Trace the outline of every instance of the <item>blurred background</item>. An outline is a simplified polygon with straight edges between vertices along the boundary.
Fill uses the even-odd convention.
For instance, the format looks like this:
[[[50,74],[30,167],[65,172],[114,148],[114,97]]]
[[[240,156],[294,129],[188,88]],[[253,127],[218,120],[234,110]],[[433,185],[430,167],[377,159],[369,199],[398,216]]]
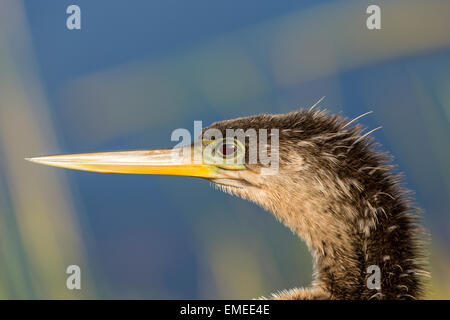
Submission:
[[[374,135],[395,157],[400,170],[406,174],[406,186],[415,191],[418,204],[424,209],[424,222],[432,236],[429,248],[432,276],[428,298],[450,299],[450,18],[450,2],[445,0],[349,1],[290,0],[190,1],[159,0],[133,1],[0,0],[0,299],[127,298],[169,299],[253,298],[286,288],[310,285],[312,269],[311,257],[303,243],[269,214],[255,205],[217,191],[200,179],[179,177],[100,174],[44,167],[24,161],[24,157],[51,154],[126,149],[171,147],[170,134],[176,128],[193,129],[193,120],[202,120],[205,127],[214,121],[266,112],[279,113],[313,105],[320,97],[327,96],[320,106],[352,118],[371,110],[360,122],[371,129],[383,125]],[[78,264],[82,271],[81,290],[66,290],[66,266]],[[381,30],[368,30],[366,8],[370,3],[381,6]],[[81,30],[68,30],[66,9],[72,3],[81,7]]]

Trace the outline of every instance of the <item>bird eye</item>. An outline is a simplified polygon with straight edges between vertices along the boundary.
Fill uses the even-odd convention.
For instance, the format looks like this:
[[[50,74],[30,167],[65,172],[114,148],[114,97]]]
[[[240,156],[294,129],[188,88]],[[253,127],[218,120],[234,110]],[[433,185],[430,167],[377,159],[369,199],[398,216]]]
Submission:
[[[224,156],[230,156],[234,154],[237,150],[237,149],[236,145],[227,143],[222,145],[222,149],[221,151]]]
[[[203,151],[203,160],[207,162],[213,163],[216,165],[220,165],[224,167],[231,166],[229,167],[235,168],[237,164],[243,164],[245,161],[245,147],[239,140],[234,138],[229,137],[223,139],[217,140],[206,145]]]
[[[239,152],[239,148],[238,143],[235,139],[231,138],[226,138],[221,141],[221,142],[217,144],[216,149],[216,153],[219,157],[228,158],[234,158],[237,154]]]

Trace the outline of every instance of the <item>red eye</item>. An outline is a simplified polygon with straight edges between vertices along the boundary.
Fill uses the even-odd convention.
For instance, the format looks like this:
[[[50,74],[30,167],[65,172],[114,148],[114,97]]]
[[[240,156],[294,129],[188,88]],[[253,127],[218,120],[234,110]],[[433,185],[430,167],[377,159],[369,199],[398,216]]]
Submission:
[[[228,156],[232,155],[236,152],[237,148],[234,144],[223,144],[222,147],[222,153],[224,156]]]

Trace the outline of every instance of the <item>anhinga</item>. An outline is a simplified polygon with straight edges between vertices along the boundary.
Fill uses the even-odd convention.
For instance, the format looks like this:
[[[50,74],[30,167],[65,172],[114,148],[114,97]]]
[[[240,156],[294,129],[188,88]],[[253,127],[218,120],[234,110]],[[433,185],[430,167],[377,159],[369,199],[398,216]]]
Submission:
[[[205,129],[218,129],[225,138],[227,129],[254,129],[259,136],[260,129],[278,129],[278,167],[276,173],[268,174],[264,171],[269,165],[260,163],[250,163],[248,141],[240,142],[236,139],[199,139],[200,152],[195,147],[195,141],[191,146],[182,148],[190,156],[175,157],[172,149],[107,152],[49,156],[27,159],[35,162],[59,167],[100,172],[182,175],[205,178],[225,191],[252,201],[265,208],[306,242],[314,258],[314,280],[311,288],[297,288],[272,294],[274,299],[414,299],[422,297],[424,268],[421,247],[422,232],[418,221],[420,212],[411,203],[407,191],[402,188],[400,177],[392,171],[389,157],[379,151],[372,139],[362,132],[362,128],[347,119],[321,111],[309,109],[278,115],[264,114],[218,122]],[[211,145],[214,151],[208,155],[231,158],[240,151],[245,154],[243,163],[226,164],[205,159],[203,151]],[[376,289],[367,287],[368,267],[375,265],[380,269],[380,287]],[[193,161],[192,155],[200,155],[200,161]],[[270,149],[268,142],[258,147]]]

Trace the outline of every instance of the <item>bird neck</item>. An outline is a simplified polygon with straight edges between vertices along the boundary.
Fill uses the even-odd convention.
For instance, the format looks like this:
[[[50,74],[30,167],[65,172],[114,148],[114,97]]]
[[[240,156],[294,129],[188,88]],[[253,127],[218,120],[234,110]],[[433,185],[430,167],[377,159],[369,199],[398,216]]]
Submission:
[[[378,183],[369,183],[362,186],[356,194],[344,196],[324,192],[323,184],[319,190],[297,192],[298,197],[278,206],[273,213],[306,242],[314,258],[314,275],[313,288],[328,294],[330,298],[343,299],[362,299],[379,298],[388,299],[417,298],[421,292],[421,281],[419,277],[425,274],[422,268],[417,238],[418,230],[413,217],[414,209],[410,207],[400,189],[392,182],[387,183],[385,178]]]

